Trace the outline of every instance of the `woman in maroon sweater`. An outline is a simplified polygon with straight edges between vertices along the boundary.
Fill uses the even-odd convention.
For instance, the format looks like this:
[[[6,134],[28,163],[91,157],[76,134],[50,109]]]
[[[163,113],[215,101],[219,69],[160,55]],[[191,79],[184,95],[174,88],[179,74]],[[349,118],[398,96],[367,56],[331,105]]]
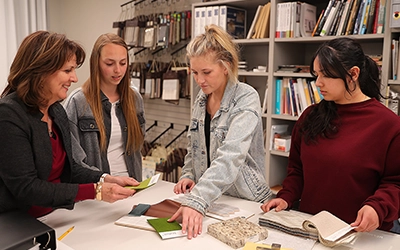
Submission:
[[[400,190],[400,118],[394,113],[379,102],[381,98],[379,72],[377,65],[370,57],[366,56],[358,43],[348,38],[338,38],[324,43],[317,51],[311,65],[311,72],[316,78],[316,84],[324,98],[320,103],[309,107],[301,116],[293,129],[287,176],[283,183],[283,189],[278,193],[277,197],[262,205],[262,209],[265,213],[273,208],[278,211],[292,207],[293,203],[300,200],[299,211],[315,214],[323,210],[328,211],[355,227],[356,232],[371,231],[377,228],[388,231],[393,227],[393,221],[399,217]]]

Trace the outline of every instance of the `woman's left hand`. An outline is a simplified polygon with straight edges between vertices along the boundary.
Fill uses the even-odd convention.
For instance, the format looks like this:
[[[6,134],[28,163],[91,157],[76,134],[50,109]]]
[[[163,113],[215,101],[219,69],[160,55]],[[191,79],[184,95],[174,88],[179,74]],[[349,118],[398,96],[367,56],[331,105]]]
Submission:
[[[182,217],[182,232],[183,234],[187,233],[187,237],[188,239],[192,239],[192,237],[196,237],[202,233],[202,224],[203,216],[201,213],[194,209],[186,206],[181,206],[178,210],[168,221],[171,222],[175,220],[180,217]]]
[[[115,176],[107,175],[104,180],[106,182],[115,183],[123,187],[128,186],[136,186],[140,184],[138,181],[131,177],[125,176]]]
[[[357,228],[353,229],[358,232],[370,232],[378,228],[379,226],[379,218],[376,211],[375,212],[374,208],[368,205],[364,205],[358,212],[356,220],[352,223],[349,225]]]

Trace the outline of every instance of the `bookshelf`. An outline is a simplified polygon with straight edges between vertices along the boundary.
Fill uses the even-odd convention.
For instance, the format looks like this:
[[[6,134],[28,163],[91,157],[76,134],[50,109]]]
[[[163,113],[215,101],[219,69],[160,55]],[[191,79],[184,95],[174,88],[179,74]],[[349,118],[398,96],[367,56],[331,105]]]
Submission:
[[[267,112],[263,115],[266,134],[266,160],[265,164],[266,178],[271,187],[277,185],[281,184],[286,175],[286,169],[289,153],[274,150],[270,150],[271,127],[274,125],[288,125],[291,131],[298,117],[289,115],[279,115],[274,113],[275,99],[275,85],[276,79],[286,77],[311,79],[312,75],[308,73],[300,73],[276,72],[279,65],[297,64],[302,65],[309,65],[313,54],[316,50],[323,42],[336,38],[338,36],[293,37],[294,38],[275,38],[277,11],[277,5],[281,3],[294,2],[286,0],[256,0],[252,1],[246,0],[225,0],[221,1],[217,1],[198,3],[192,5],[192,12],[196,6],[227,5],[247,9],[247,31],[250,26],[258,5],[263,5],[271,1],[269,38],[257,39],[240,39],[235,41],[241,45],[241,57],[248,61],[249,68],[260,63],[264,63],[267,67],[267,72],[263,73],[255,72],[240,72],[240,78],[245,77],[249,84],[255,87],[258,91],[263,104],[264,93],[267,89]],[[382,64],[381,79],[384,86],[382,92],[385,96],[389,85],[396,85],[400,88],[400,80],[394,80],[390,78],[391,74],[391,42],[392,38],[400,39],[400,29],[391,30],[389,27],[391,0],[386,0],[386,10],[384,32],[380,34],[347,35],[359,41],[367,55],[382,55]],[[327,7],[329,0],[306,0],[304,2],[317,6],[316,18],[317,20],[322,10]],[[192,82],[192,96],[197,95],[196,84]]]

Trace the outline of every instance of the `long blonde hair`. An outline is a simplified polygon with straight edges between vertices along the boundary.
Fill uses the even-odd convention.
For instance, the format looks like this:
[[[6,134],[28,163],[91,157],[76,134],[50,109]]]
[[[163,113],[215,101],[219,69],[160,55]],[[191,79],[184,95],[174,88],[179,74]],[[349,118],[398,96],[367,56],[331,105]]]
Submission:
[[[187,49],[187,56],[189,60],[193,57],[203,56],[213,52],[217,61],[221,62],[228,71],[229,79],[232,83],[238,82],[238,70],[239,52],[239,48],[237,44],[232,41],[232,37],[228,33],[218,26],[212,24],[205,27],[205,33],[197,36],[188,44]]]
[[[129,65],[128,47],[122,38],[115,34],[109,33],[100,36],[96,41],[93,48],[90,59],[90,78],[83,84],[82,89],[85,96],[91,108],[96,122],[98,126],[100,136],[99,141],[101,150],[105,152],[107,148],[106,143],[106,137],[103,114],[103,108],[100,96],[101,96],[100,82],[101,76],[100,66],[99,62],[102,49],[106,44],[114,44],[119,45],[125,48],[127,52],[127,65]],[[120,104],[126,120],[128,137],[127,141],[126,150],[129,152],[139,150],[143,142],[144,138],[137,116],[136,109],[136,99],[134,91],[130,87],[129,67],[128,67],[123,78],[116,88],[120,95]]]

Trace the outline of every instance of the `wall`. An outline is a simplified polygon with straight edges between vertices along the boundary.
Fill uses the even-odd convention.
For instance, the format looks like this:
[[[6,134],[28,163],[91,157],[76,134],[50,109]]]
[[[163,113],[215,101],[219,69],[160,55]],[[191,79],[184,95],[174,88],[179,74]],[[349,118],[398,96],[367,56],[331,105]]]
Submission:
[[[112,23],[118,20],[121,12],[121,5],[128,2],[127,0],[48,0],[48,30],[54,32],[66,34],[67,37],[80,43],[85,49],[87,54],[87,58],[81,68],[77,70],[78,82],[70,87],[69,94],[74,89],[81,86],[85,82],[89,76],[89,57],[94,43],[100,34],[109,32],[116,33],[118,29],[112,28]],[[145,99],[144,101],[146,120],[146,128],[150,127],[156,120],[158,125],[149,130],[146,136],[146,140],[151,141],[168,128],[172,122],[174,128],[169,130],[166,134],[156,141],[165,145],[183,131],[189,123],[190,119],[190,100],[181,99],[178,105],[167,103],[159,99]],[[191,3],[201,1],[199,0],[172,0],[173,4],[170,8],[180,8],[190,10]],[[149,4],[150,0],[147,0],[138,6],[138,14],[146,14],[153,9]],[[186,136],[184,135],[177,140],[178,144],[174,145],[176,147],[186,147],[187,143]],[[161,0],[162,4],[160,8],[166,5],[166,0]],[[167,8],[160,11],[172,11]],[[160,10],[155,7],[154,11]],[[151,55],[147,50],[146,54]],[[154,59],[159,59],[159,55]]]
[[[116,34],[116,29],[112,29],[112,23],[116,20],[118,20],[121,9],[120,5],[126,2],[125,0],[70,0],[47,0],[48,16],[48,30],[54,32],[66,34],[67,37],[78,42],[84,47],[87,54],[87,58],[81,68],[77,70],[78,79],[78,83],[71,85],[70,92],[85,82],[89,76],[89,57],[94,43],[100,34],[111,32]]]

